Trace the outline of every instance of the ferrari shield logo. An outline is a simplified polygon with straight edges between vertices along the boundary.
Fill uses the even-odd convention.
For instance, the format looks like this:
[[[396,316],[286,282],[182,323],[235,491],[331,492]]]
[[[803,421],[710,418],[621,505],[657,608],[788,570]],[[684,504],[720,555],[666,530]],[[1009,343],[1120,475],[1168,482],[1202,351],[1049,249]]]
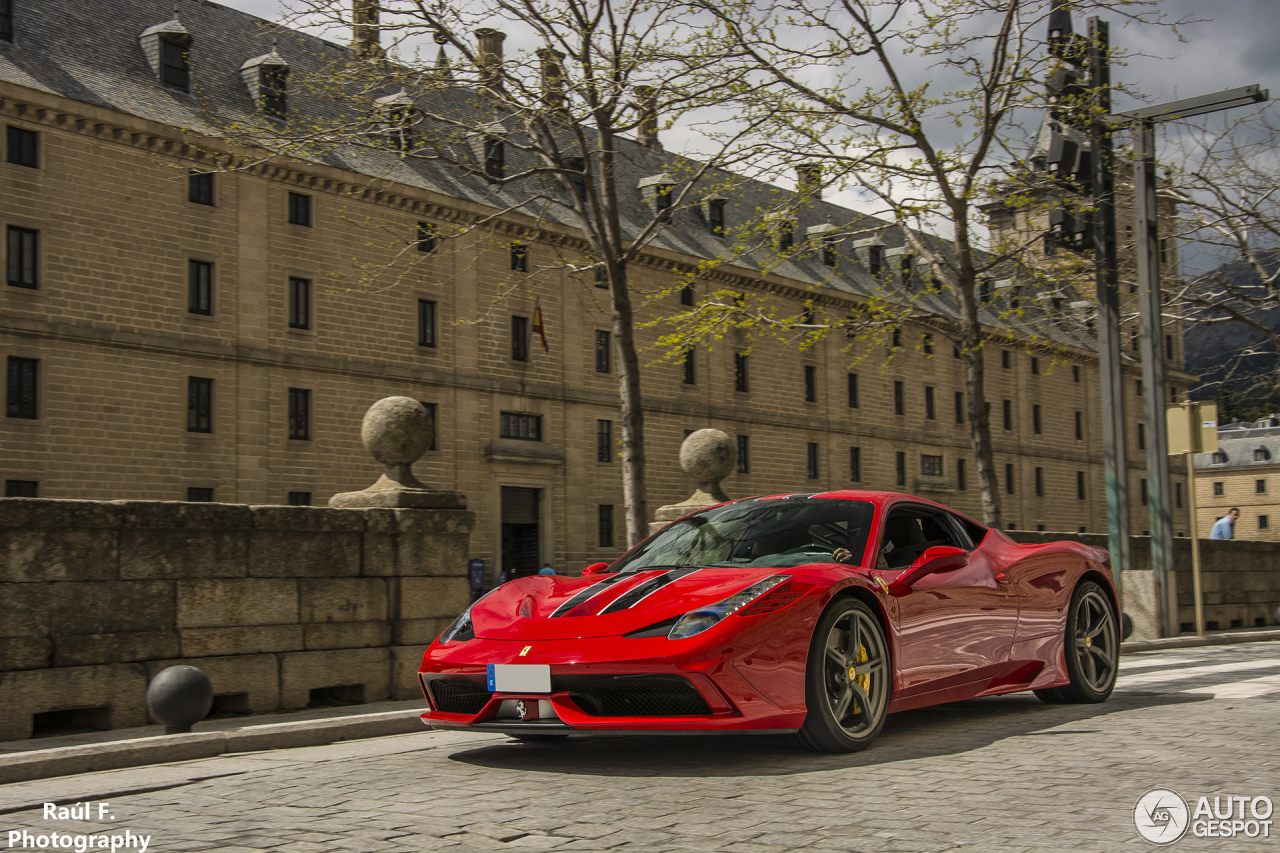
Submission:
[[[527,655],[530,650],[531,650],[532,646],[524,646],[517,656],[523,657]]]
[[[886,594],[889,592],[889,584],[884,578],[879,576],[875,576],[875,580],[877,583]]]

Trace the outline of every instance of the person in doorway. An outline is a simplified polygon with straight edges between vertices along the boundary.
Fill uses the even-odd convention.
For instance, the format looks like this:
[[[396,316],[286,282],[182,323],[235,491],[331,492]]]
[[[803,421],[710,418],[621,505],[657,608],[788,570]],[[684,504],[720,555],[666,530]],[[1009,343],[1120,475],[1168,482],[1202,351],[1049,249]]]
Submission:
[[[554,569],[553,569],[548,562],[538,573],[540,575],[555,575],[556,573]]]
[[[1240,514],[1239,508],[1231,508],[1227,514],[1216,522],[1213,527],[1210,536],[1211,539],[1234,539],[1234,525]]]

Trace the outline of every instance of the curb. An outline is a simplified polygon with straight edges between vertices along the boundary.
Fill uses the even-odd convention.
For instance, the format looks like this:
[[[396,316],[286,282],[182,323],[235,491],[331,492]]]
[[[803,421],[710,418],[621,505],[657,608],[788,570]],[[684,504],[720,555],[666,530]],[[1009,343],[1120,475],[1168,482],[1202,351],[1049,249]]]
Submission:
[[[1122,642],[1120,653],[1125,654],[1147,651],[1177,648],[1224,645],[1266,641],[1280,640],[1280,629],[1217,634],[1200,636],[1174,637],[1153,640]]]
[[[421,708],[334,719],[310,720],[258,725],[224,732],[194,732],[79,746],[64,747],[0,756],[0,784],[4,784],[92,772],[207,758],[225,754],[324,745],[340,741],[429,731],[420,720]]]

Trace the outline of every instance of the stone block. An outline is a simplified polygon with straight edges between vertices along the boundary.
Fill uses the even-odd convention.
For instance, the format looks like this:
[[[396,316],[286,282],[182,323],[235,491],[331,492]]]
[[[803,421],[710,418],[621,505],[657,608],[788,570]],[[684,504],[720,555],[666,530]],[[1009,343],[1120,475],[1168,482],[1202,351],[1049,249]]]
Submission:
[[[390,651],[384,648],[293,652],[280,655],[280,707],[285,708],[300,708],[309,705],[311,689],[361,684],[364,688],[364,702],[384,701],[390,694]]]
[[[387,509],[367,509],[361,511],[366,523],[365,531],[362,538],[361,565],[361,574],[365,576],[390,576],[396,574],[396,547],[397,531],[395,511]]]
[[[387,581],[381,578],[327,578],[323,579],[302,579],[298,581],[300,609],[300,620],[305,623],[318,622],[358,622],[387,619],[389,615]]]
[[[118,577],[119,563],[118,539],[119,531],[113,528],[97,528],[48,525],[22,528],[0,527],[0,582],[70,581],[113,580]],[[74,514],[57,519],[68,524],[74,523]]]
[[[248,506],[224,504],[196,504],[177,502],[147,502],[121,501],[122,525],[120,532],[120,576],[127,579],[243,577],[247,574],[249,530],[252,518]]]
[[[155,660],[147,663],[148,681],[164,669],[176,665],[189,665],[200,669],[211,680],[214,696],[241,693],[247,694],[247,712],[258,713],[271,711],[279,708],[279,664],[276,656],[271,654]]]
[[[98,664],[142,661],[175,656],[179,653],[179,636],[176,630],[169,631],[112,633],[60,636],[55,641],[53,666],[80,666]]]
[[[3,618],[0,618],[0,637],[45,637],[49,632],[48,599],[50,584],[38,583],[0,583],[0,602],[4,603]]]
[[[75,635],[165,631],[175,628],[174,582],[159,580],[130,581],[117,581],[50,584],[48,588],[50,630],[54,638]]]
[[[347,577],[360,575],[361,549],[364,521],[361,513],[315,507],[264,507],[252,507],[254,526],[249,545],[249,575],[257,577]]]
[[[181,648],[179,653],[186,657],[201,657],[227,655],[247,655],[302,650],[304,646],[302,625],[250,626],[237,626],[222,628],[193,628],[180,630]]]
[[[390,579],[392,598],[392,617],[398,619],[415,619],[445,617],[452,619],[465,610],[470,602],[470,592],[466,576],[450,577],[400,577]]]
[[[392,632],[391,624],[385,620],[371,622],[332,622],[307,624],[303,626],[305,648],[309,650],[378,647],[388,646],[391,640]]]
[[[297,582],[292,579],[215,579],[180,581],[177,585],[177,627],[182,628],[296,624],[298,620],[298,599]]]
[[[391,698],[397,700],[420,699],[424,698],[418,675],[426,645],[411,645],[391,647]]]
[[[43,637],[8,637],[0,639],[0,671],[44,668],[49,666],[52,653],[52,641]]]
[[[395,530],[392,540],[392,575],[401,576],[464,575],[469,554],[470,534],[475,525],[475,513],[465,510],[426,510],[394,509]]]
[[[455,617],[443,617],[445,618],[393,620],[393,642],[397,645],[419,645],[424,648],[431,643],[453,622]]]
[[[140,663],[77,667],[63,667],[22,671],[0,672],[0,695],[5,698],[0,704],[0,741],[26,739],[32,736],[33,715],[51,711],[105,707],[111,708],[108,717],[110,728],[123,728],[144,725],[146,718],[145,708],[146,670]]]

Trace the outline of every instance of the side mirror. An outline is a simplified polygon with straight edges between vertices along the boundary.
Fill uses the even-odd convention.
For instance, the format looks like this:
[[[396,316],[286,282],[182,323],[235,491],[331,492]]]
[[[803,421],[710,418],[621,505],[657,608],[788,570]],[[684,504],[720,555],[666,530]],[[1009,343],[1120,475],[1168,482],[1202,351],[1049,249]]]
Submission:
[[[896,596],[906,595],[916,582],[927,575],[949,572],[967,566],[969,562],[969,552],[961,548],[950,546],[934,546],[927,549],[903,574],[890,584],[890,593]]]
[[[583,576],[588,576],[597,574],[607,568],[609,564],[604,562],[593,564],[585,568],[582,573]]]

